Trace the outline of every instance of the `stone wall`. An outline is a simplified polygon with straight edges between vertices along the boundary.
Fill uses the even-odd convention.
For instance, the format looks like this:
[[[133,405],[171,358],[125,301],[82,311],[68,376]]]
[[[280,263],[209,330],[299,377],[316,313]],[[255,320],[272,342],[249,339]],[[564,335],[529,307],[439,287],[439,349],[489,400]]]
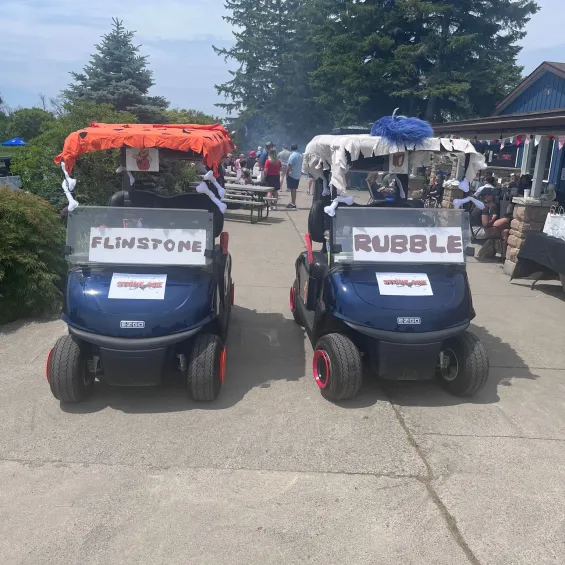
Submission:
[[[513,198],[514,208],[513,219],[511,223],[504,271],[511,276],[517,263],[517,257],[519,252],[525,241],[527,233],[532,232],[542,232],[547,215],[551,207],[554,203],[530,199],[526,200],[522,198]]]
[[[442,208],[454,208],[453,201],[456,199],[460,199],[464,198],[469,195],[464,193],[460,188],[454,188],[444,187],[444,194],[442,204]]]

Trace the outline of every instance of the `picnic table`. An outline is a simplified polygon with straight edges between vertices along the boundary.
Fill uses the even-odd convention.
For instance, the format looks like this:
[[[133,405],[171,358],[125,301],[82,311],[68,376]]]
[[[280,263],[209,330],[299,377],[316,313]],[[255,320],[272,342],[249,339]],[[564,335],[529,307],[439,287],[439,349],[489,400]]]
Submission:
[[[269,217],[269,205],[272,200],[266,196],[273,189],[266,186],[246,185],[226,182],[225,186],[226,192],[223,202],[227,204],[239,204],[250,207],[251,213],[250,220],[252,224]],[[254,211],[257,211],[257,218],[254,222]],[[263,210],[266,210],[266,215],[263,217]]]
[[[234,175],[226,175],[224,178],[227,184],[228,183],[236,183],[239,179]],[[252,180],[253,184],[257,185],[261,185],[262,182],[260,178],[258,178],[252,177]]]

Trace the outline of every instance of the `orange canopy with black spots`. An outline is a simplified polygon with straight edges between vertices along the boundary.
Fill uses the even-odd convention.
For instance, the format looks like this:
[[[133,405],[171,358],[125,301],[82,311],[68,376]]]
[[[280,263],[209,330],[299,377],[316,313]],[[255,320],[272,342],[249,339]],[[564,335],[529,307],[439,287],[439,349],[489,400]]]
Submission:
[[[54,160],[57,165],[64,161],[67,171],[71,172],[79,156],[90,152],[128,147],[137,148],[164,148],[181,151],[192,151],[202,155],[204,164],[209,168],[214,170],[214,174],[218,177],[218,168],[224,156],[229,154],[235,146],[232,141],[228,132],[221,124],[207,125],[187,125],[173,124],[159,125],[127,124],[121,125],[98,123],[92,123],[88,127],[70,134],[65,141],[63,151]]]

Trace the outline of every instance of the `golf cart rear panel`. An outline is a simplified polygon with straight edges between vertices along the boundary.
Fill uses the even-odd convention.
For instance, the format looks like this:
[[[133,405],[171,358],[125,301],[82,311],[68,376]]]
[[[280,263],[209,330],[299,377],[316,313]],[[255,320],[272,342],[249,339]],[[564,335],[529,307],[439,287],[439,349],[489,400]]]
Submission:
[[[161,381],[167,351],[170,346],[189,339],[218,315],[216,304],[221,291],[215,283],[213,256],[214,215],[206,210],[190,210],[120,207],[80,207],[69,214],[67,230],[67,259],[73,266],[68,277],[63,318],[69,327],[69,333],[81,341],[94,347],[100,358],[105,381],[115,385],[153,385]]]

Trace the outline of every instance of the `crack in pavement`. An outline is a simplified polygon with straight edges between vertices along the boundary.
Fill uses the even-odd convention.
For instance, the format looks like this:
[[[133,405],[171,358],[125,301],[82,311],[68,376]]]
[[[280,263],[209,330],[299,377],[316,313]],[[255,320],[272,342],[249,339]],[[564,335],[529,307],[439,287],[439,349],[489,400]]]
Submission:
[[[458,434],[435,432],[419,432],[419,435],[426,436],[454,437],[484,439],[516,439],[529,440],[542,441],[561,442],[565,442],[565,438],[557,438],[514,435],[491,435],[469,434]]]
[[[198,465],[159,465],[145,464],[78,461],[69,461],[53,459],[37,459],[15,458],[0,457],[0,463],[17,463],[30,466],[55,465],[62,466],[81,466],[85,467],[94,466],[139,469],[144,469],[153,471],[180,470],[240,471],[293,474],[326,475],[335,475],[369,477],[399,479],[412,479],[422,481],[422,476],[417,474],[388,472],[373,472],[337,471],[329,470],[325,471],[313,470],[303,470],[244,467],[229,467]]]
[[[393,410],[400,425],[404,431],[410,444],[414,449],[426,468],[426,477],[419,476],[415,478],[424,485],[442,517],[443,518],[452,537],[464,553],[469,561],[473,565],[481,565],[480,561],[475,555],[463,536],[458,526],[455,518],[449,511],[439,496],[432,483],[435,478],[432,468],[425,455],[409,429],[403,416],[400,411],[399,407],[389,398],[388,400]]]

